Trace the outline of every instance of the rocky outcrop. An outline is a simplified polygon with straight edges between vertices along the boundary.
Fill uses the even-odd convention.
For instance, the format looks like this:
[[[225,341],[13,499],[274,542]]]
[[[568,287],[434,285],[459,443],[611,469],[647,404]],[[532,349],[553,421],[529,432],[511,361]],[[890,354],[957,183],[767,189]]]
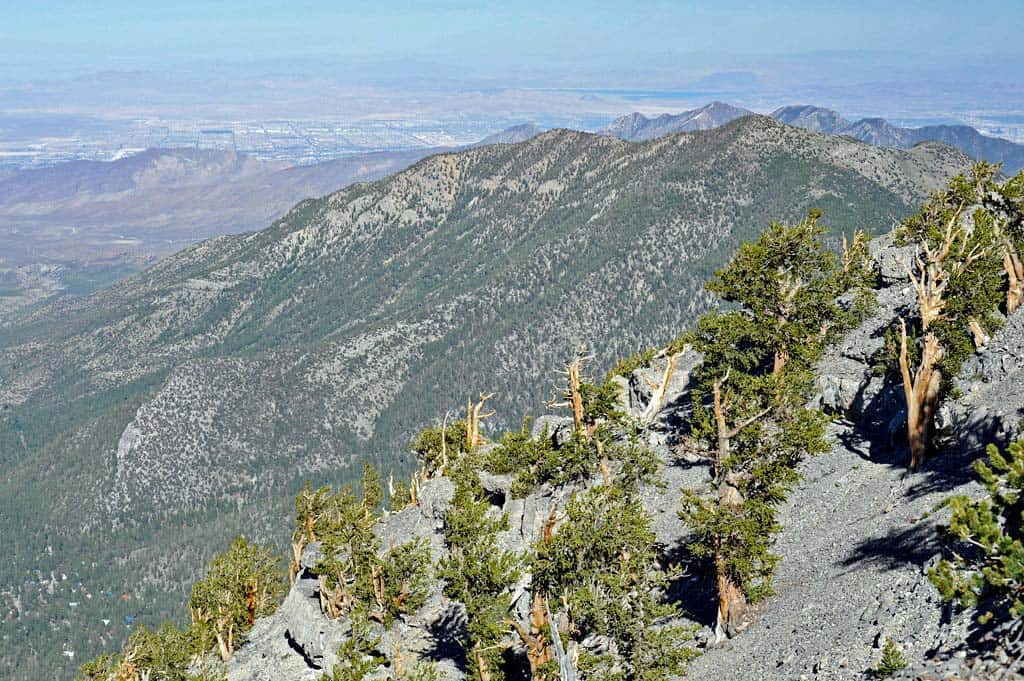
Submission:
[[[1019,312],[1007,319],[1005,326],[980,350],[965,362],[956,384],[960,396],[940,410],[940,426],[950,438],[954,432],[959,435],[959,445],[975,452],[990,443],[1004,445],[1020,436],[1024,422],[1024,315]]]
[[[337,651],[352,631],[346,618],[331,620],[321,612],[317,579],[312,570],[321,556],[318,542],[304,547],[299,573],[284,603],[272,616],[259,620],[243,645],[228,663],[228,681],[316,680],[338,662]],[[687,541],[687,530],[678,520],[678,503],[682,490],[698,488],[707,477],[706,468],[675,459],[670,434],[688,399],[691,371],[699,364],[700,355],[689,350],[681,353],[671,379],[644,435],[662,464],[657,481],[644,485],[640,498],[652,521],[652,528],[666,557],[677,556]],[[411,616],[397,620],[387,629],[375,624],[370,637],[379,639],[378,650],[393,660],[398,656],[411,664],[418,660],[429,660],[444,679],[464,679],[465,655],[459,644],[466,622],[462,606],[444,597],[441,582],[436,582],[426,604]],[[523,553],[537,542],[545,522],[562,515],[573,495],[601,481],[598,477],[574,486],[553,487],[545,485],[522,499],[511,495],[512,476],[481,473],[479,477],[495,514],[507,514],[510,528],[498,534],[497,542],[500,549]],[[454,484],[446,477],[429,479],[420,486],[417,505],[387,516],[375,528],[382,550],[419,539],[427,540],[435,563],[444,556],[444,520],[454,493]],[[653,389],[662,379],[667,359],[661,358],[624,378],[624,408],[631,413],[644,414],[654,393]],[[532,426],[532,438],[548,437],[560,445],[572,434],[572,418],[548,415],[538,418]],[[525,573],[514,589],[508,605],[509,616],[528,623],[530,574]],[[369,678],[390,678],[387,668]]]

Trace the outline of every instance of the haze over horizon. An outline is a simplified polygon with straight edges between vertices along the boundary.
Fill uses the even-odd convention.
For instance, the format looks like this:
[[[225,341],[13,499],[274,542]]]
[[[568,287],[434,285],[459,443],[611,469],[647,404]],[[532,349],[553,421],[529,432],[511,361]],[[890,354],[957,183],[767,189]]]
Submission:
[[[676,87],[718,70],[741,70],[766,62],[804,64],[790,79],[813,78],[816,66],[844,80],[947,73],[955,63],[1003,62],[1002,75],[1013,75],[1014,59],[1024,55],[1016,34],[1024,19],[1024,7],[984,0],[969,4],[946,1],[887,3],[876,0],[849,5],[806,0],[761,4],[731,0],[708,7],[701,3],[640,0],[625,8],[619,3],[572,0],[553,5],[532,0],[515,4],[437,0],[426,2],[241,2],[181,2],[171,7],[114,0],[64,1],[42,5],[4,3],[0,16],[7,30],[0,52],[0,78],[7,81],[63,78],[104,71],[192,71],[218,66],[227,73],[353,76],[335,72],[338,66],[376,64],[368,79],[437,81],[446,79],[471,85],[491,81],[503,86]],[[852,73],[831,73],[832,63],[838,59],[854,69]]]
[[[613,118],[636,110],[646,114],[676,113],[720,99],[763,114],[787,104],[806,103],[832,108],[852,119],[877,115],[900,125],[964,123],[992,135],[1024,141],[1024,89],[1015,70],[1024,52],[1014,33],[1024,22],[1024,6],[1008,6],[986,0],[968,5],[951,2],[886,4],[876,0],[851,6],[805,0],[760,4],[733,0],[714,4],[644,0],[629,5],[571,0],[552,6],[532,0],[510,7],[502,3],[437,0],[426,2],[196,2],[134,4],[121,0],[66,0],[45,6],[0,4],[0,24],[7,28],[0,46],[0,165],[45,165],[81,158],[108,160],[129,150],[158,146],[199,146],[211,140],[203,131],[230,130],[229,147],[252,149],[257,137],[276,149],[294,138],[310,148],[302,163],[360,151],[466,144],[518,122],[595,131]]]

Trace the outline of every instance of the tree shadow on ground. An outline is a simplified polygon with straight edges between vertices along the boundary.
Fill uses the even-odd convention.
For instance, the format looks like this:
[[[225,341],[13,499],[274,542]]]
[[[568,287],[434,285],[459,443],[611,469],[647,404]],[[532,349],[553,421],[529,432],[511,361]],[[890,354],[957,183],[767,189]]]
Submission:
[[[950,492],[975,479],[973,462],[985,455],[984,446],[977,443],[993,443],[1001,447],[1007,445],[1004,427],[990,419],[981,418],[965,423],[957,424],[957,431],[970,437],[938,436],[935,452],[923,462],[918,471],[912,473],[907,469],[910,457],[906,433],[906,409],[901,387],[890,378],[881,390],[868,398],[863,385],[849,413],[856,415],[849,427],[837,435],[842,444],[868,462],[885,465],[904,471],[904,496],[908,499],[916,499],[932,494]]]
[[[683,541],[666,551],[666,559],[671,564],[683,567],[682,573],[669,581],[664,600],[679,609],[681,615],[702,626],[714,627],[717,619],[717,589],[715,571],[712,561],[694,556]]]
[[[428,625],[427,630],[429,636],[430,646],[423,653],[424,658],[433,661],[451,660],[464,672],[467,668],[467,661],[466,652],[463,643],[467,635],[467,624],[465,612],[461,606],[451,603],[439,616]]]
[[[872,568],[883,570],[898,570],[910,565],[919,567],[927,564],[940,554],[943,543],[933,523],[921,521],[907,528],[898,530],[885,535],[865,539],[856,545],[841,565],[855,569]]]
[[[852,415],[850,423],[852,427],[842,432],[838,437],[846,446],[867,461],[888,465],[903,465],[910,458],[906,448],[905,428],[899,428],[900,423],[905,423],[906,411],[901,397],[897,392],[897,387],[891,379],[886,379],[882,389],[869,396],[867,392],[870,383],[865,382],[858,391],[848,412]]]

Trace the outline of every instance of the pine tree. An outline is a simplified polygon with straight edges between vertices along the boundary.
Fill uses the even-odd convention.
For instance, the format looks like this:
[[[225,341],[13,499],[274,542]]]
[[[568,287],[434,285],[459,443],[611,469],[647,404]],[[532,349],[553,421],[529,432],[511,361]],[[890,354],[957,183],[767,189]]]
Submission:
[[[912,470],[918,467],[933,447],[934,419],[940,402],[949,389],[964,359],[984,344],[1001,322],[1000,306],[1010,315],[1020,304],[1022,266],[1020,255],[1024,246],[1024,206],[1021,199],[1024,174],[1001,185],[996,182],[998,167],[980,162],[969,175],[955,176],[944,191],[936,192],[917,214],[905,220],[897,231],[898,238],[919,248],[909,273],[917,294],[917,319],[901,320],[898,363],[904,388],[908,414],[907,428]],[[910,348],[911,338],[919,339],[919,347]],[[920,356],[914,367],[912,355]]]
[[[929,577],[944,599],[958,602],[964,607],[974,607],[979,625],[1024,617],[1024,532],[1021,525],[1021,508],[1024,490],[1024,439],[1010,445],[1005,455],[991,444],[988,449],[988,463],[977,461],[974,467],[989,494],[985,498],[975,501],[964,495],[954,496],[946,502],[952,510],[949,531],[959,543],[950,559],[941,560],[929,573]]]
[[[879,678],[888,678],[907,667],[907,660],[900,648],[891,638],[887,638],[882,651],[882,655],[876,670],[876,676]]]
[[[199,640],[201,650],[207,650],[215,643],[222,660],[227,660],[256,620],[273,612],[284,595],[287,587],[278,559],[269,548],[253,544],[243,537],[238,537],[226,552],[214,556],[208,567],[205,579],[193,585],[189,605],[192,621],[192,630]]]
[[[549,602],[564,604],[568,621],[566,630],[578,642],[592,635],[607,637],[617,652],[580,661],[588,675],[600,676],[602,670],[617,668],[622,681],[657,679],[683,674],[687,662],[697,654],[687,645],[693,633],[684,627],[669,625],[653,628],[654,623],[679,615],[675,607],[658,599],[665,591],[669,575],[659,567],[659,557],[650,520],[634,491],[613,484],[597,486],[574,496],[567,507],[564,519],[557,526],[553,515],[545,525],[532,562],[532,588],[537,612],[547,614]],[[546,617],[538,617],[534,639],[550,636],[545,629],[550,625]],[[534,679],[542,678],[534,665]]]
[[[714,567],[718,597],[716,641],[734,635],[750,622],[749,604],[771,593],[771,580],[778,558],[769,552],[772,536],[780,529],[775,519],[776,509],[798,479],[797,466],[804,456],[826,451],[823,414],[803,407],[811,379],[810,367],[828,342],[856,321],[853,311],[842,308],[836,300],[857,280],[836,265],[835,256],[819,241],[825,229],[818,225],[819,214],[815,212],[794,227],[773,223],[756,243],[744,244],[730,264],[718,272],[707,287],[738,307],[730,311],[709,313],[700,319],[697,329],[684,339],[705,356],[695,375],[697,387],[687,448],[710,462],[712,494],[685,493],[681,517],[697,534],[690,550],[710,560]]]
[[[445,581],[444,594],[462,603],[467,611],[467,639],[463,642],[470,659],[470,674],[477,681],[500,681],[504,678],[503,656],[508,647],[507,636],[509,629],[506,623],[511,588],[519,578],[521,557],[498,547],[496,533],[508,529],[508,515],[494,517],[489,513],[490,505],[484,497],[471,457],[465,456],[455,463],[455,468],[451,473],[456,483],[456,491],[451,508],[446,515],[444,533],[449,555],[439,563],[437,575]]]

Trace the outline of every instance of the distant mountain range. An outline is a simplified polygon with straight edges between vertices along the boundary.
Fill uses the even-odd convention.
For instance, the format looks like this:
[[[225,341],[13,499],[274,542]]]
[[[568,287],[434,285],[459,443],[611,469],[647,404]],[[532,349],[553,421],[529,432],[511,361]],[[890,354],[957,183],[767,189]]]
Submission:
[[[526,123],[511,127],[488,136],[482,139],[476,146],[480,146],[494,144],[510,144],[522,142],[532,138],[544,132],[544,128],[542,128],[533,123]]]
[[[787,124],[826,134],[845,135],[881,147],[908,149],[923,141],[939,141],[961,150],[973,158],[1002,163],[1005,172],[1013,174],[1024,168],[1024,145],[1000,138],[986,136],[968,125],[941,125],[912,128],[898,127],[881,118],[864,118],[852,123],[833,110],[809,105],[797,105],[778,108],[769,116]],[[713,128],[744,116],[755,115],[752,111],[720,102],[713,102],[702,107],[675,115],[665,114],[652,118],[636,113],[617,118],[600,132],[632,141],[650,140],[672,133]]]

